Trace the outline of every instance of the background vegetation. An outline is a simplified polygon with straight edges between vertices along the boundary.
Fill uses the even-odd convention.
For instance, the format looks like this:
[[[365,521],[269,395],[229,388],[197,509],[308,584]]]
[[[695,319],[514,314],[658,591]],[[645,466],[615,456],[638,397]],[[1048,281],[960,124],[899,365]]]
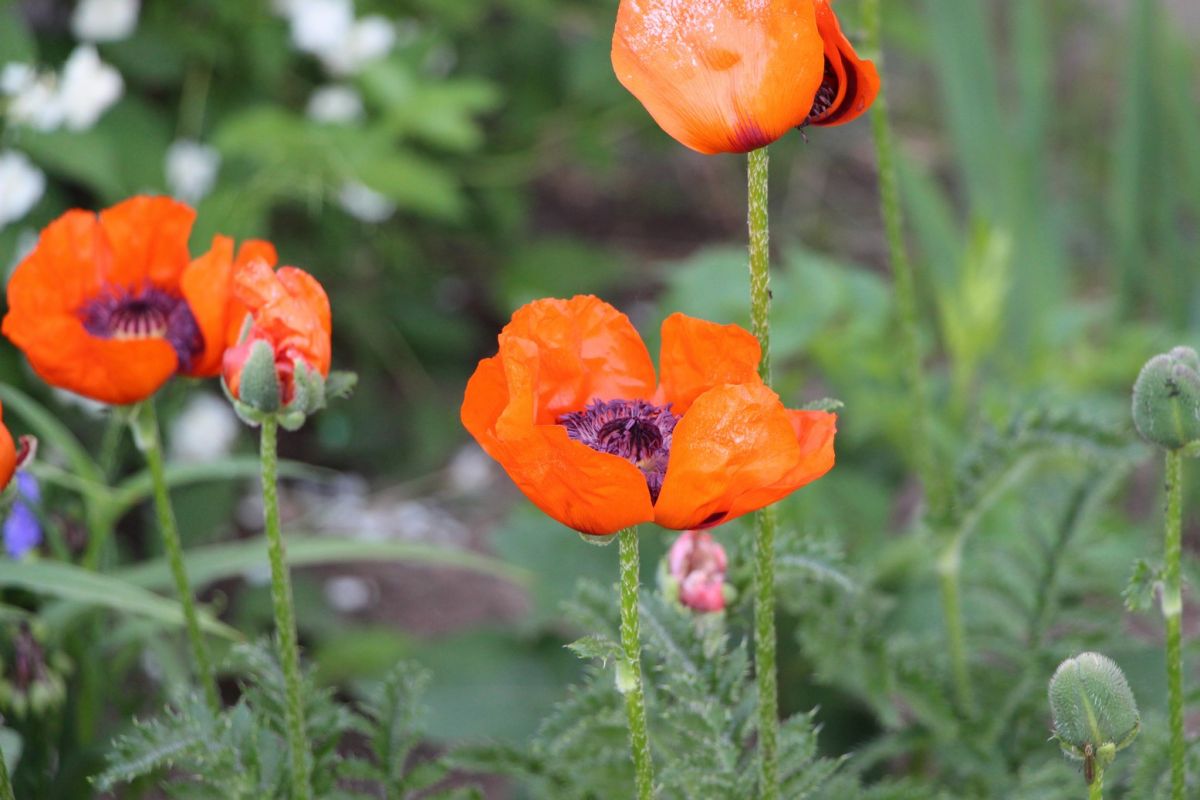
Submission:
[[[775,376],[788,406],[827,396],[843,400],[836,470],[782,505],[781,701],[793,723],[793,794],[821,797],[1081,798],[1080,772],[1050,744],[1045,684],[1058,661],[1083,649],[1102,650],[1124,667],[1143,710],[1145,733],[1108,777],[1111,797],[1160,797],[1166,741],[1161,625],[1147,605],[1159,552],[1161,466],[1131,433],[1128,392],[1142,362],[1176,344],[1200,345],[1200,19],[1190,4],[1147,0],[892,0],[885,4],[886,68],[911,248],[917,265],[939,458],[955,468],[952,523],[966,538],[964,611],[978,697],[969,714],[952,704],[932,546],[919,513],[870,133],[868,122],[792,136],[772,148]],[[611,674],[590,672],[562,645],[608,621],[616,550],[591,548],[532,509],[474,449],[457,420],[464,382],[513,308],[536,297],[595,292],[629,313],[654,350],[657,322],[673,311],[746,325],[743,158],[695,156],[666,138],[615,80],[607,57],[616,0],[358,0],[358,15],[381,14],[397,26],[391,51],[344,78],[293,43],[285,16],[264,2],[146,0],[133,35],[98,48],[124,79],[124,96],[87,131],[41,131],[6,120],[2,146],[24,152],[48,177],[44,196],[25,217],[0,229],[0,263],[13,264],[33,233],[68,207],[102,208],[136,192],[167,192],[167,149],[179,138],[210,144],[221,157],[215,185],[198,203],[197,250],[216,232],[273,240],[283,259],[320,277],[333,299],[335,365],[360,374],[358,391],[282,442],[285,456],[333,469],[293,468],[283,501],[290,531],[342,535],[389,560],[307,568],[296,575],[302,642],[317,684],[348,700],[367,695],[400,659],[427,669],[424,722],[413,739],[417,764],[450,747],[457,766],[485,773],[487,797],[623,797],[630,779]],[[149,512],[136,490],[137,457],[96,415],[46,391],[12,347],[0,348],[6,424],[43,436],[41,518],[48,536],[39,561],[0,564],[0,660],[12,667],[20,624],[30,623],[65,686],[48,708],[7,718],[1,735],[24,744],[15,775],[18,797],[82,797],[131,717],[157,714],[186,675],[179,636],[136,595],[134,615],[96,610],[96,596],[56,597],[28,571],[82,558],[89,541],[79,494],[51,480],[78,437],[109,481],[130,488],[104,568],[135,587],[167,589]],[[749,616],[748,525],[722,526],[740,596],[720,633],[695,629],[648,602],[652,717],[665,753],[713,745],[663,776],[670,797],[733,797],[738,783],[745,638]],[[190,562],[221,620],[249,635],[268,627],[270,602],[251,555],[231,547]],[[0,5],[0,60],[60,66],[75,46],[66,1],[10,0]],[[254,534],[253,487],[236,480],[182,483],[176,500],[189,549]],[[313,91],[335,79],[360,93],[363,112],[346,122],[321,122],[306,112]],[[1185,591],[1185,685],[1200,708],[1195,596]],[[1197,585],[1195,491],[1185,491],[1185,574]],[[343,207],[348,183],[377,192],[374,222]],[[646,526],[642,540],[647,584],[670,535]],[[262,665],[235,661],[222,686],[230,702]],[[168,390],[166,416],[180,415],[202,388],[179,383]],[[856,39],[858,2],[839,0],[838,13]],[[694,702],[735,710],[731,718],[682,713]],[[435,566],[426,545],[455,548],[450,565]],[[39,408],[64,421],[65,431],[48,436]],[[145,779],[111,790],[131,797],[156,783]],[[1200,748],[1193,743],[1191,781],[1200,788]],[[253,453],[252,437],[241,436],[234,453]]]

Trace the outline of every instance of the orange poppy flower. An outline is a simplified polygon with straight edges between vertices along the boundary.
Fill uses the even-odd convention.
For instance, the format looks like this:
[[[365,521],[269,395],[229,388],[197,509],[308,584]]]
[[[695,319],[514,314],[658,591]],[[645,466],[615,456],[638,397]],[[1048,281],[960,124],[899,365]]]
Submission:
[[[17,469],[25,464],[33,455],[37,443],[35,437],[28,435],[22,435],[14,444],[14,440],[3,420],[3,409],[0,405],[0,492],[8,487]]]
[[[659,381],[647,350],[627,317],[594,296],[579,296],[569,300],[538,300],[519,309],[499,336],[499,353],[481,361],[467,386],[460,416],[466,428],[536,506],[565,525],[588,534],[605,535],[648,520],[671,529],[706,529],[771,504],[826,473],[833,465],[836,416],[827,412],[787,410],[757,375],[760,347],[752,335],[735,325],[718,325],[675,313],[663,323]]]
[[[230,348],[224,354],[223,376],[231,394],[239,399],[242,371],[256,342],[265,340],[275,354],[276,374],[279,380],[284,405],[290,402],[294,394],[294,373],[299,362],[327,378],[331,366],[331,310],[327,295],[319,282],[309,274],[295,267],[283,267],[276,271],[263,258],[238,265],[232,282],[234,298],[243,304],[250,316],[248,330],[237,345]]]
[[[177,372],[199,377],[217,375],[227,338],[230,269],[220,256],[233,245],[219,236],[211,253],[191,263],[187,243],[195,214],[189,207],[168,198],[138,196],[97,214],[80,210],[69,211],[45,228],[35,249],[17,267],[8,285],[9,312],[3,320],[2,332],[25,353],[35,371],[48,383],[112,405],[134,403],[150,396]],[[247,258],[273,252],[266,243],[248,243],[242,248]]]
[[[828,0],[620,0],[613,41],[612,62],[619,81],[639,99],[663,130],[686,146],[702,153],[746,152],[766,146],[797,126],[844,124],[866,111],[879,89],[879,76],[872,62],[860,60],[842,33]]]

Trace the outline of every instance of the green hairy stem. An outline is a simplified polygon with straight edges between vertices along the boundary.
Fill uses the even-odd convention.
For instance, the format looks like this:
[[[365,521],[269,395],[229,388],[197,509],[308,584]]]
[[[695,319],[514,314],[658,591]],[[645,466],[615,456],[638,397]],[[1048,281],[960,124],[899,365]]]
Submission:
[[[619,535],[620,589],[621,613],[620,632],[625,664],[618,668],[618,686],[624,695],[630,735],[631,748],[634,765],[638,800],[650,800],[653,796],[653,767],[649,743],[641,664],[640,627],[638,602],[640,570],[638,532],[636,526],[622,530]]]

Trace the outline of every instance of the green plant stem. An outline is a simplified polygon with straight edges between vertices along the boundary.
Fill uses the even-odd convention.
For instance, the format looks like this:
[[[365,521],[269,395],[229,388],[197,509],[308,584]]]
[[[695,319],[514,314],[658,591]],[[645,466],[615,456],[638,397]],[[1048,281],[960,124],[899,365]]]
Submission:
[[[1168,451],[1165,458],[1165,479],[1167,496],[1164,553],[1164,577],[1161,598],[1161,607],[1166,629],[1166,649],[1168,680],[1172,800],[1183,800],[1185,789],[1185,747],[1183,713],[1181,634],[1182,601],[1181,590],[1181,539],[1183,456],[1179,451]]]
[[[147,399],[133,412],[130,421],[135,442],[145,458],[151,476],[157,520],[165,551],[184,616],[186,632],[190,643],[197,672],[208,705],[216,712],[221,706],[211,660],[201,631],[195,603],[191,590],[183,558],[183,551],[166,481],[160,433],[153,399]]]
[[[974,705],[974,695],[968,667],[967,653],[961,603],[961,559],[962,539],[956,536],[942,552],[937,562],[937,567],[951,667],[957,701],[960,709],[969,716],[973,715]]]
[[[762,800],[777,800],[779,795],[778,778],[778,697],[776,668],[775,593],[775,520],[773,508],[768,507],[755,514],[754,578],[755,586],[755,667],[758,701],[758,736],[760,783],[758,797]],[[765,147],[748,153],[748,209],[751,328],[761,347],[760,376],[769,387],[771,381],[769,314],[771,296],[769,286],[770,257],[769,246],[769,152]]]
[[[305,726],[298,638],[289,572],[286,567],[279,514],[277,488],[278,459],[277,452],[278,422],[270,418],[262,422],[260,453],[262,468],[262,484],[265,528],[271,572],[272,596],[279,654],[284,676],[287,699],[287,731],[293,780],[292,797],[296,800],[309,800],[312,796],[311,774],[312,770],[311,757]]]
[[[895,163],[895,151],[888,114],[885,84],[881,86],[872,108],[871,120],[878,165],[881,207],[892,270],[899,328],[900,359],[906,378],[912,424],[909,446],[916,470],[925,490],[928,517],[936,528],[950,507],[949,482],[934,451],[934,426],[920,350],[915,270],[909,258],[904,238],[904,224]],[[960,597],[962,541],[954,540],[946,544],[938,563],[944,618],[958,702],[961,710],[969,716],[973,714],[973,696]],[[862,10],[868,50],[882,74],[882,14],[880,0],[864,0]]]
[[[624,658],[623,669],[618,671],[618,686],[624,694],[636,780],[637,796],[640,800],[650,800],[653,796],[653,768],[648,735],[641,663],[639,608],[639,591],[640,571],[638,529],[632,526],[619,532],[619,559],[621,614],[620,632]]]
[[[0,753],[0,800],[15,800],[13,791],[5,760],[1,751]]]
[[[1089,788],[1089,800],[1103,800],[1103,780],[1104,774],[1102,769],[1096,768],[1094,779]]]

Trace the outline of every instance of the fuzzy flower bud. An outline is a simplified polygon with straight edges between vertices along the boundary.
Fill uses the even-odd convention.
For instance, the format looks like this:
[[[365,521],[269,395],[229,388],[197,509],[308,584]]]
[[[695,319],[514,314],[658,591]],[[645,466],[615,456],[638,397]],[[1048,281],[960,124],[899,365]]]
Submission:
[[[721,612],[726,606],[726,591],[725,578],[727,567],[727,557],[723,547],[707,532],[695,531],[684,531],[672,545],[666,560],[667,570],[662,582],[667,595],[687,607],[699,612]]]
[[[1068,756],[1084,761],[1085,777],[1090,786],[1097,770],[1102,773],[1113,760],[1116,752],[1128,746],[1140,731],[1140,717],[1136,702],[1125,676],[1117,664],[1107,657],[1096,653],[1085,652],[1063,662],[1051,678],[1048,693],[1054,724],[1054,737]]]
[[[1200,439],[1200,357],[1191,347],[1177,347],[1167,353],[1152,357],[1142,369],[1134,385],[1132,410],[1135,426],[1144,439],[1169,450],[1176,450]]]

